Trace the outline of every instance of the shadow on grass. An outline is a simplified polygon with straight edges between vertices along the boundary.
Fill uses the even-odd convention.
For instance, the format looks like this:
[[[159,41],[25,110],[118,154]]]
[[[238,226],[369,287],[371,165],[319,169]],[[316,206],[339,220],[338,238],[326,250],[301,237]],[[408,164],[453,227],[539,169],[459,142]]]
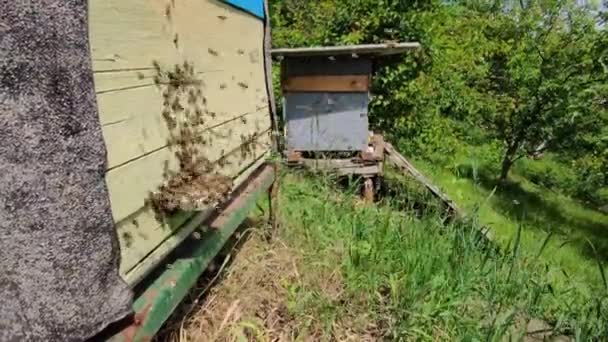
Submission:
[[[604,221],[592,220],[583,213],[569,214],[565,212],[565,207],[573,204],[565,203],[561,205],[550,202],[543,198],[542,193],[532,192],[525,189],[521,183],[511,180],[501,183],[497,181],[496,174],[486,167],[475,167],[470,164],[460,164],[455,171],[459,177],[469,179],[488,191],[496,190],[492,204],[493,208],[500,213],[509,217],[516,222],[524,224],[527,228],[531,228],[562,235],[566,242],[575,246],[587,257],[604,261],[608,260],[608,220]],[[586,239],[592,242],[596,251],[590,246]],[[552,190],[544,190],[548,193]],[[588,207],[586,210],[591,211]]]

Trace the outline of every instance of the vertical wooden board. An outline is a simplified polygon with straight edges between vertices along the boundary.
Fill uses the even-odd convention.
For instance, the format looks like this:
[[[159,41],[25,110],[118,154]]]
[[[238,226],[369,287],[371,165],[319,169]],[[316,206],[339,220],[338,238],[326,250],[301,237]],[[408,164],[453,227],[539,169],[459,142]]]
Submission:
[[[119,239],[121,247],[122,260],[121,265],[121,274],[124,275],[145,257],[157,246],[179,229],[181,226],[193,213],[182,213],[165,222],[159,222],[152,210],[145,206],[132,215],[117,224]],[[235,181],[233,188],[240,186],[244,179],[241,175],[246,175],[251,173],[260,157],[264,156],[268,150],[270,143],[270,138],[269,134],[264,134],[259,140],[252,153],[243,158],[238,150],[226,157],[226,164],[223,168],[222,173],[233,177]]]

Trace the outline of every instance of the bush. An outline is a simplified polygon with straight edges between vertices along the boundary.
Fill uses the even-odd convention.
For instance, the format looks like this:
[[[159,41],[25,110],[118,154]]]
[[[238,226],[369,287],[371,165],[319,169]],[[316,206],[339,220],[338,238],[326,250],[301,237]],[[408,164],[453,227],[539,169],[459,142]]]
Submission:
[[[522,159],[515,167],[515,171],[537,185],[569,195],[593,204],[597,206],[607,205],[608,201],[608,188],[605,184],[605,175],[601,170],[602,164],[597,160],[584,157],[576,160],[570,164],[555,155],[547,155],[542,160]]]
[[[577,175],[572,168],[557,160],[554,156],[549,155],[540,160],[526,159],[521,160],[516,167],[517,172],[535,184],[554,190],[558,190],[569,195],[573,195],[577,193],[578,185]]]

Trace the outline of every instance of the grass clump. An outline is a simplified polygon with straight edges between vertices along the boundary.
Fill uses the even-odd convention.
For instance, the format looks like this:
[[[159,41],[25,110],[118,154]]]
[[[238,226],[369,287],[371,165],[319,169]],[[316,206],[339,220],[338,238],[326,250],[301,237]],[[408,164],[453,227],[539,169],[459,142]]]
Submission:
[[[507,336],[517,339],[527,334],[529,322],[541,319],[553,327],[551,331],[554,335],[569,334],[582,340],[597,339],[608,336],[602,322],[608,318],[608,308],[605,301],[606,293],[595,298],[589,297],[575,286],[556,289],[548,275],[553,266],[539,260],[547,245],[546,241],[534,254],[521,248],[521,229],[502,252],[488,246],[480,236],[476,222],[456,223],[446,227],[433,208],[422,216],[395,210],[389,205],[372,206],[356,204],[358,200],[348,195],[339,195],[327,189],[327,185],[318,180],[301,179],[297,182],[287,182],[283,188],[283,219],[292,227],[284,232],[290,241],[304,251],[310,263],[335,265],[342,275],[344,289],[339,301],[325,301],[321,295],[315,308],[323,311],[325,315],[316,315],[301,308],[301,313],[316,317],[356,317],[363,315],[372,321],[380,337],[391,340],[494,340]],[[308,292],[300,288],[300,296],[306,297]],[[326,336],[333,335],[330,328]],[[325,322],[324,326],[336,326]]]

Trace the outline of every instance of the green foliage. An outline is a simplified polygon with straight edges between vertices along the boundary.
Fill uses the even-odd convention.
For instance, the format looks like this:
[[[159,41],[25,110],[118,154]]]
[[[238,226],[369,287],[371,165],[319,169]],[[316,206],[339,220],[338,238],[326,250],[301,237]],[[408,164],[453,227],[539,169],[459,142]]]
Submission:
[[[517,173],[525,177],[533,183],[540,185],[548,189],[554,190],[558,190],[563,193],[570,195],[575,195],[578,190],[577,187],[578,183],[577,174],[574,169],[556,160],[554,156],[549,155],[540,160],[524,160],[516,166]]]
[[[440,1],[436,0],[320,0],[275,0],[270,2],[273,29],[273,44],[280,47],[301,46],[352,44],[378,42],[389,40],[411,39],[418,30],[413,28],[416,23],[414,14],[436,7]]]
[[[581,199],[590,203],[595,206],[600,206],[605,203],[608,203],[608,197],[605,196],[608,190],[606,183],[605,161],[592,155],[587,155],[570,162],[565,161],[559,154],[550,154],[538,160],[523,160],[516,164],[515,169],[519,175],[523,176],[535,184],[540,185],[548,189]]]
[[[461,141],[475,145],[498,142],[502,145],[501,158],[490,158],[497,163],[491,168],[504,179],[515,162],[532,154],[548,151],[559,154],[567,166],[579,170],[577,190],[570,192],[587,200],[597,201],[596,189],[608,186],[608,67],[608,31],[599,27],[593,13],[570,0],[504,1],[469,0],[457,1],[338,0],[332,1],[275,0],[271,2],[275,46],[333,45],[415,40],[422,44],[422,50],[387,60],[374,78],[370,120],[374,128],[384,133],[409,155],[420,156],[444,165],[450,165]]]

